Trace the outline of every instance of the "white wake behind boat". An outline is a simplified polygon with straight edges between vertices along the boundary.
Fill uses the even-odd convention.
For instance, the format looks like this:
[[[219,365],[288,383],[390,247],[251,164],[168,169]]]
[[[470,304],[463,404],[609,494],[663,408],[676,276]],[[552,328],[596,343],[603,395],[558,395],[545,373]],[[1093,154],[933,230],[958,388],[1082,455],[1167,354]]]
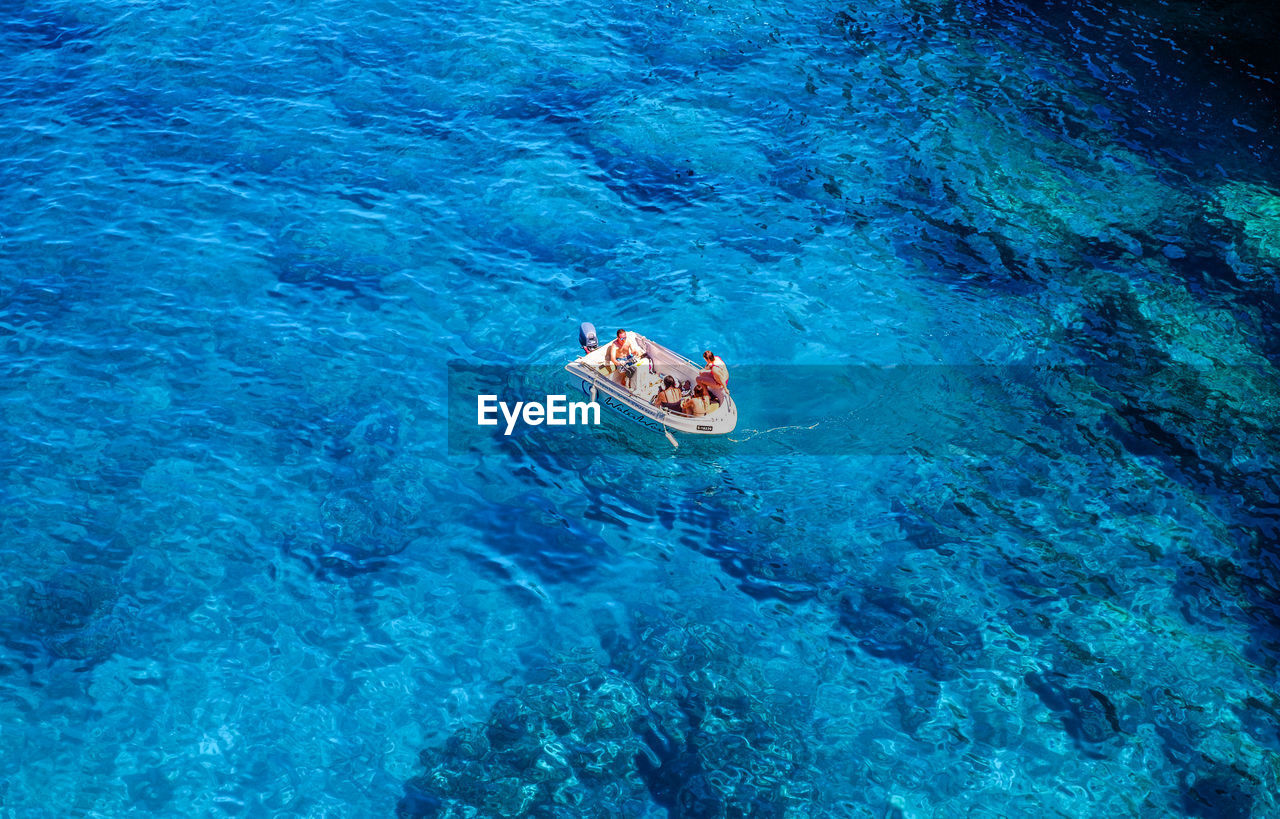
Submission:
[[[657,432],[675,432],[696,435],[722,435],[733,431],[737,423],[737,411],[728,388],[723,390],[723,403],[713,403],[706,415],[696,416],[655,406],[653,399],[663,387],[664,376],[672,376],[682,390],[682,400],[688,398],[702,368],[683,356],[639,334],[629,333],[644,354],[635,365],[635,374],[630,385],[626,384],[622,373],[606,362],[606,347],[597,347],[594,328],[588,323],[583,323],[579,338],[584,354],[566,365],[565,370],[578,380],[584,394],[635,423]]]

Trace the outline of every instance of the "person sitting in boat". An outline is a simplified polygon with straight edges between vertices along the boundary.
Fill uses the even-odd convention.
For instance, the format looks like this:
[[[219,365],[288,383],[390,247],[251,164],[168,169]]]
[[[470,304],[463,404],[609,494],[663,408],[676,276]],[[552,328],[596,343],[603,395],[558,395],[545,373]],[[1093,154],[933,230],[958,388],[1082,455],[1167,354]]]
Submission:
[[[713,399],[718,403],[724,403],[724,396],[729,378],[727,366],[722,359],[709,350],[705,350],[703,354],[706,365],[703,370],[698,373],[697,383],[705,386]]]
[[[709,391],[704,384],[698,383],[694,388],[693,395],[683,402],[682,410],[685,414],[696,417],[705,415],[710,411],[712,398]]]
[[[674,377],[668,375],[663,378],[663,389],[656,394],[652,401],[654,405],[669,412],[678,412],[682,411],[681,391]]]
[[[628,333],[625,329],[618,329],[615,340],[607,344],[605,357],[606,363],[616,368],[615,378],[630,389],[634,389],[634,384],[637,364],[644,353],[632,334]]]

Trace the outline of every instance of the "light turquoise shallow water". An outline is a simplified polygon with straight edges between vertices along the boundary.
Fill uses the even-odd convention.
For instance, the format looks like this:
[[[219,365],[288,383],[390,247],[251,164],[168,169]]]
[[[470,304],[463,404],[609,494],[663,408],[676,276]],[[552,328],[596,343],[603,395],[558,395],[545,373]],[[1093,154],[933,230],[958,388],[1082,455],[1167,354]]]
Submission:
[[[0,3],[0,384],[0,812],[14,816],[631,816],[1274,815],[1280,760],[1276,450],[1280,229],[1273,80],[1260,53],[1207,57],[1181,7],[886,1],[867,4],[310,4],[246,5]],[[552,389],[580,321],[635,327],[691,355],[710,345],[731,363],[742,421],[732,440],[670,446],[616,423],[515,436],[450,435],[449,373],[507,371],[517,383]]]

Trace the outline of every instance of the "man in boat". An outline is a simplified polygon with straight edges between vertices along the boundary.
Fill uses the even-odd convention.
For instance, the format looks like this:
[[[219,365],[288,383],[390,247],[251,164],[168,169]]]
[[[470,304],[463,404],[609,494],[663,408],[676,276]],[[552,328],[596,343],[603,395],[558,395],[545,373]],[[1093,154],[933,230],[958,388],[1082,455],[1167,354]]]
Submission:
[[[720,404],[724,404],[724,396],[729,378],[727,366],[722,359],[709,350],[705,350],[703,355],[706,366],[698,374],[696,382],[705,386],[715,401]]]
[[[615,375],[621,375],[620,381],[630,389],[634,389],[636,366],[640,359],[644,354],[643,350],[635,339],[633,334],[628,333],[625,329],[618,329],[615,340],[607,344],[605,357],[606,363],[617,368]]]

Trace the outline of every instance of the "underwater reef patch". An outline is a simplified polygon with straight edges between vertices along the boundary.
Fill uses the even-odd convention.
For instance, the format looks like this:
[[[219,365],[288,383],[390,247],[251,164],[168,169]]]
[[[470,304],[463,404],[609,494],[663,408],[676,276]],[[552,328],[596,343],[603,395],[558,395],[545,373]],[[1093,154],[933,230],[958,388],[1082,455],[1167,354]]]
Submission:
[[[1112,740],[1123,737],[1121,727],[1114,704],[1105,694],[1091,688],[1064,684],[1065,675],[1054,673],[1028,673],[1023,680],[1046,707],[1059,716],[1064,729],[1084,755],[1093,758],[1104,758]]]
[[[644,815],[658,805],[672,817],[783,817],[808,805],[818,786],[809,773],[807,747],[782,717],[762,707],[743,680],[729,675],[745,658],[732,658],[706,636],[677,626],[655,626],[636,637],[616,635],[606,640],[610,662],[568,658],[494,704],[485,724],[468,726],[454,733],[442,747],[424,750],[421,759],[426,771],[408,782],[397,808],[397,817],[526,816],[555,817]]]
[[[851,592],[842,597],[839,606],[839,622],[843,629],[856,638],[858,647],[873,657],[886,659],[919,669],[935,680],[955,679],[983,650],[983,639],[978,628],[962,619],[945,613],[940,606],[930,602],[914,602],[892,590],[874,587],[861,592]]]

